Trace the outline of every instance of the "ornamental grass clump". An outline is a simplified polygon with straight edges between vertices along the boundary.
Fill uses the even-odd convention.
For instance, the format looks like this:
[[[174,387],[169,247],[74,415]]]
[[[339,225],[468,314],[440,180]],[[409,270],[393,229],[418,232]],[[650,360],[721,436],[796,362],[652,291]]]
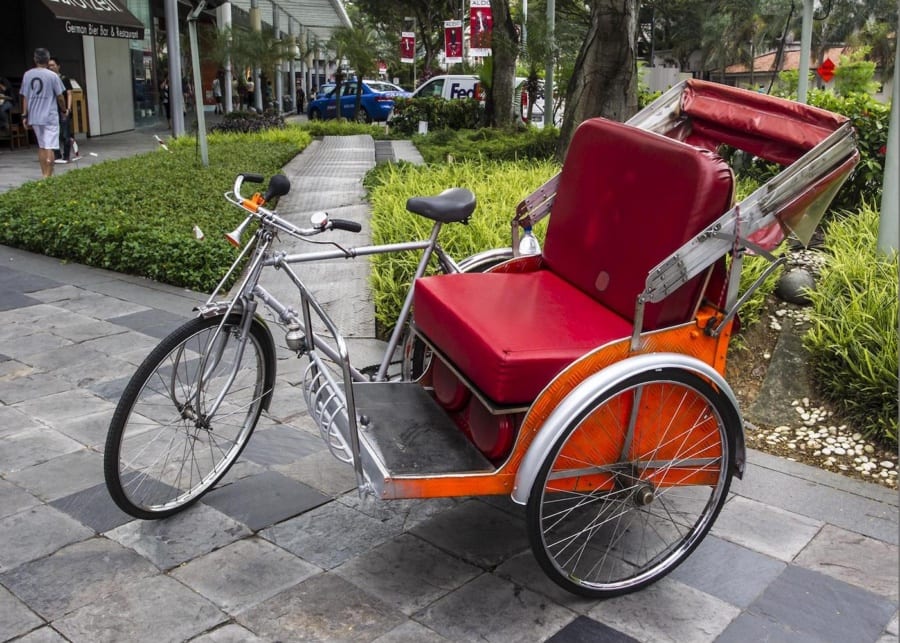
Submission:
[[[815,384],[851,423],[869,436],[888,444],[897,445],[898,413],[898,255],[884,256],[877,251],[878,212],[870,206],[864,206],[859,213],[838,219],[828,227],[826,242],[827,263],[815,290],[809,294],[812,300],[811,327],[804,339],[811,356]]]

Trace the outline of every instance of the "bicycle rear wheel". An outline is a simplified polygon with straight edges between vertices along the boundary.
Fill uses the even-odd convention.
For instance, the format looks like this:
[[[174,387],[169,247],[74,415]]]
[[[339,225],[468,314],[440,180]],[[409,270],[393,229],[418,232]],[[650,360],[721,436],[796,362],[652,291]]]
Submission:
[[[241,350],[238,339],[241,317],[235,313],[223,323],[223,316],[191,319],[163,340],[142,363],[126,387],[111,421],[104,454],[104,470],[107,487],[113,499],[122,510],[137,518],[154,519],[170,516],[197,501],[222,478],[243,450],[270,396],[274,380],[275,356],[271,336],[262,322],[253,320],[245,347]]]

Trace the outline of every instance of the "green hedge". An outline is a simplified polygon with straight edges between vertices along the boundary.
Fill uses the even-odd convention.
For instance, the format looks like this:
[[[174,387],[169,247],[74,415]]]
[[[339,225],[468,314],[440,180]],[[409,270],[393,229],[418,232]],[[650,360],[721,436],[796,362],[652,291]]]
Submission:
[[[472,129],[482,126],[485,120],[484,106],[478,101],[465,99],[448,100],[433,98],[396,98],[393,115],[390,124],[392,129],[402,135],[411,135],[418,132],[418,125],[420,121],[427,121],[430,129]]]
[[[250,134],[213,134],[209,134],[209,167],[202,167],[197,156],[195,139],[186,136],[169,142],[170,153],[161,149],[125,159],[105,162],[25,185],[0,195],[0,243],[88,265],[148,277],[162,282],[208,292],[214,287],[235,255],[235,250],[222,237],[242,220],[243,213],[222,198],[239,172],[254,172],[268,176],[277,172],[312,141],[309,134],[293,126]],[[205,233],[205,240],[197,241],[193,231],[195,224]]]
[[[815,381],[822,392],[856,426],[863,428],[872,436],[896,444],[898,425],[898,257],[884,257],[877,250],[878,212],[868,205],[857,214],[833,221],[828,230],[825,248],[828,260],[815,291],[810,293],[812,301],[811,328],[804,338],[811,355]]]
[[[559,131],[551,126],[543,129],[527,128],[523,130],[507,131],[492,128],[468,129],[443,129],[412,137],[413,142],[427,163],[439,163],[451,159],[455,161],[478,160],[482,159],[495,161],[536,160],[550,159],[554,157],[559,137]]]

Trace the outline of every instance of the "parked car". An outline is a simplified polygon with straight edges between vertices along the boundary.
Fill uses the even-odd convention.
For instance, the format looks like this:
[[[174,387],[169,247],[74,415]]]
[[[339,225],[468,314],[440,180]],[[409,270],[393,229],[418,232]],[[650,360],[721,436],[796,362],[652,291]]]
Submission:
[[[408,97],[412,96],[412,92],[407,91],[396,84],[380,80],[364,80],[363,82],[375,91],[383,93],[391,93],[392,96],[397,97]]]
[[[323,98],[327,96],[335,87],[335,83],[330,82],[322,84],[317,90],[315,98]]]
[[[363,81],[361,99],[360,110],[356,117],[360,122],[387,121],[394,108],[394,97],[399,95],[398,91],[377,91],[371,87],[367,81]],[[310,120],[337,118],[337,103],[334,88],[330,93],[323,98],[318,98],[309,104],[307,113]],[[353,119],[356,100],[357,85],[356,81],[348,81],[341,84],[340,111],[342,117]]]
[[[478,77],[474,75],[442,75],[431,78],[416,89],[412,94],[413,98],[434,97],[448,100],[459,99],[469,99],[484,100],[484,92]],[[516,77],[513,98],[515,114],[520,123],[527,124],[528,96],[525,90],[526,78]],[[543,81],[540,81],[539,88],[532,114],[531,124],[543,128],[544,119]]]

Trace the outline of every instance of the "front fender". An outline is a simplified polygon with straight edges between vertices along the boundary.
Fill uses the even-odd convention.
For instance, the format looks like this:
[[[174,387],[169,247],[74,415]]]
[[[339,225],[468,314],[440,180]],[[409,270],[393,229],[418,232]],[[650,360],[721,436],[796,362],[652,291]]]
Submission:
[[[736,397],[722,375],[708,364],[690,356],[677,353],[650,353],[627,358],[609,366],[589,377],[573,389],[551,413],[531,443],[517,471],[514,487],[511,496],[513,501],[523,505],[527,503],[532,488],[541,467],[572,418],[581,415],[601,394],[639,372],[656,369],[674,368],[690,371],[707,379],[729,399],[741,421],[734,437],[735,455],[735,469],[732,474],[742,478],[745,460],[745,444],[742,418]]]

